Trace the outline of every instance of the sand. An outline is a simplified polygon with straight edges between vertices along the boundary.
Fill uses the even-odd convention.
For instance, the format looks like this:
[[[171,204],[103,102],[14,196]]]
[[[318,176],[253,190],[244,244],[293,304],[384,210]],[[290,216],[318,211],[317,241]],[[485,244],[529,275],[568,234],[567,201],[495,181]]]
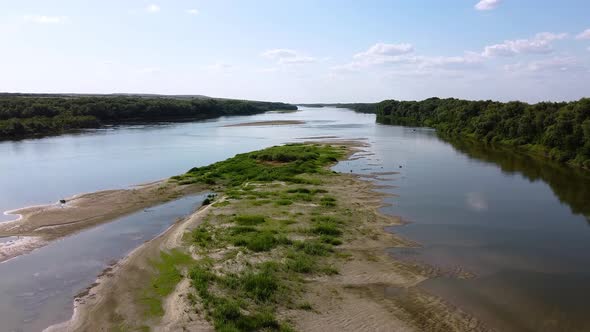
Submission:
[[[1,262],[41,247],[52,241],[72,234],[96,225],[110,221],[122,216],[177,198],[184,195],[202,190],[200,186],[179,186],[166,180],[162,180],[128,189],[108,190],[72,196],[66,199],[66,204],[56,204],[28,207],[12,211],[9,213],[21,215],[19,219],[12,221],[0,223],[0,237],[7,236],[16,236],[23,238],[10,244],[0,246],[0,262]]]

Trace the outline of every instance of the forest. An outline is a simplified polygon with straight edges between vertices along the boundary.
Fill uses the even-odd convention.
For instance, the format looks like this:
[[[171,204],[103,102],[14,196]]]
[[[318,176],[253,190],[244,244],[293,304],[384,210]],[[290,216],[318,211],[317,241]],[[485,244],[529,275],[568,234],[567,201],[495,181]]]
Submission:
[[[424,126],[436,128],[439,135],[451,137],[469,137],[488,144],[501,144],[515,146],[537,154],[541,154],[554,160],[590,169],[590,99],[586,98],[571,102],[543,102],[535,104],[529,104],[522,102],[469,101],[451,98],[447,99],[432,98],[421,101],[402,101],[388,100],[378,103],[376,107],[378,123],[412,126]]]
[[[209,98],[189,98],[125,96],[80,96],[22,95],[1,94],[0,99],[0,140],[13,139],[59,134],[69,130],[88,128],[97,128],[105,124],[115,124],[133,121],[145,122],[189,119],[194,120],[233,115],[245,115],[261,113],[276,110],[296,110],[296,106],[283,103]]]

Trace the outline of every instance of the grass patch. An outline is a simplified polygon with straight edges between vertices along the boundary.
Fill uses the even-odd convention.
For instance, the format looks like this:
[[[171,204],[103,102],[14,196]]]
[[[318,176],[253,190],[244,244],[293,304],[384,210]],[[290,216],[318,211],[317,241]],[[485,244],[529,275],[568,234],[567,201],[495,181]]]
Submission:
[[[311,229],[311,232],[318,235],[336,236],[340,236],[343,232],[339,229],[339,225],[333,222],[318,222],[320,223],[316,223]]]
[[[149,287],[144,290],[143,295],[140,302],[145,306],[144,313],[148,316],[160,316],[164,314],[162,306],[162,299],[171,293],[183,277],[177,267],[186,265],[192,262],[191,256],[177,250],[173,250],[169,252],[161,252],[160,260],[149,262],[155,268],[156,272],[150,283]]]
[[[257,252],[269,251],[279,245],[284,244],[289,244],[290,242],[284,235],[278,236],[273,233],[273,232],[265,230],[261,231],[256,229],[241,229],[238,234],[231,236],[231,243],[236,246],[242,246],[247,248],[252,251]],[[233,234],[234,230],[231,231]]]
[[[232,158],[207,166],[194,168],[182,175],[171,178],[182,184],[198,183],[211,184],[224,184],[230,186],[238,186],[250,181],[259,181],[263,182],[278,181],[297,183],[314,183],[319,181],[312,181],[298,176],[305,173],[310,174],[331,174],[324,167],[335,162],[344,155],[343,150],[329,145],[311,144],[289,144],[281,146],[277,146],[254,152],[239,154]]]
[[[331,251],[331,247],[328,245],[315,240],[310,240],[306,241],[299,241],[293,244],[297,251],[301,251],[308,255],[317,256],[327,256]]]
[[[316,271],[316,267],[317,265],[315,260],[309,256],[305,254],[299,253],[289,255],[289,258],[286,263],[286,267],[288,270],[300,273],[311,273]]]
[[[327,196],[320,198],[320,204],[325,207],[335,207],[336,205],[336,199],[332,197],[328,196]]]
[[[207,228],[207,224],[203,224],[191,232],[192,241],[201,247],[208,247],[211,243],[213,238],[210,232]]]
[[[265,222],[266,220],[264,216],[258,215],[242,215],[235,217],[235,221],[238,225],[249,226],[257,225]]]
[[[315,310],[314,309],[312,305],[312,304],[306,301],[298,305],[297,308],[301,310],[311,311]]]
[[[245,292],[257,301],[269,301],[273,296],[277,290],[279,286],[278,278],[272,270],[268,270],[260,272],[247,274],[242,277],[241,283]]]
[[[322,235],[318,238],[321,242],[335,246],[341,245],[343,242],[339,239],[336,237],[332,235]]]

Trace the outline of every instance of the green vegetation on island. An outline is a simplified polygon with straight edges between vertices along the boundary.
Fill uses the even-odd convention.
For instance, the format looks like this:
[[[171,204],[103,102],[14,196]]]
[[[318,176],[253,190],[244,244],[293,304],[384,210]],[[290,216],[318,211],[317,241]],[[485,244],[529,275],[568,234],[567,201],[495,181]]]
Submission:
[[[116,124],[134,121],[142,122],[180,120],[198,120],[223,116],[256,114],[276,110],[297,110],[296,106],[284,103],[205,98],[190,98],[123,96],[82,96],[82,97],[14,95],[0,95],[0,140],[7,139],[16,139],[39,136],[59,134],[69,130],[88,128],[97,128],[105,124]]]
[[[436,128],[439,135],[453,137],[469,137],[485,143],[496,143],[518,147],[530,152],[543,155],[557,161],[590,169],[590,99],[585,98],[574,102],[545,102],[534,104],[519,102],[470,101],[464,100],[431,98],[423,101],[403,101],[387,100],[377,104],[377,121],[385,124],[415,126],[424,126]]]
[[[154,296],[162,298],[170,293],[171,283],[179,283],[181,274],[190,279],[194,292],[190,294],[190,301],[218,331],[293,331],[290,323],[277,316],[277,310],[299,309],[311,311],[314,307],[302,298],[307,277],[331,275],[338,273],[333,264],[338,255],[335,247],[341,244],[346,225],[352,222],[352,210],[338,206],[337,200],[322,188],[322,179],[336,175],[326,167],[345,156],[347,148],[328,145],[290,144],[242,154],[208,166],[193,169],[172,179],[181,183],[202,183],[216,186],[223,198],[212,202],[217,211],[208,215],[200,226],[191,231],[185,238],[188,247],[193,248],[192,257],[200,257],[189,263],[183,259],[173,261],[170,257],[185,257],[176,252],[162,254],[161,263],[156,263],[158,270],[146,292],[150,301],[144,302],[147,316],[163,314],[160,302]]]

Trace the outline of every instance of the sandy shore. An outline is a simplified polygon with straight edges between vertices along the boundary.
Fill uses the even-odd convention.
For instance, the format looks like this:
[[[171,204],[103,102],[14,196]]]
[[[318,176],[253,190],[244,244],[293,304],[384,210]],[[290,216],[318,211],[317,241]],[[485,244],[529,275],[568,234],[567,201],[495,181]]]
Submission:
[[[0,237],[9,236],[23,237],[18,240],[0,245],[0,262],[1,262],[41,247],[52,241],[79,231],[117,218],[200,190],[198,186],[181,186],[163,180],[142,185],[129,189],[109,190],[72,196],[66,199],[66,204],[54,204],[28,207],[11,211],[10,214],[21,215],[17,220],[0,223]]]
[[[169,250],[179,247],[182,242],[182,237],[186,231],[199,225],[212,206],[208,205],[200,209],[188,217],[174,224],[159,236],[135,249],[130,254],[113,266],[104,271],[94,284],[76,298],[74,302],[74,314],[70,320],[45,329],[45,332],[78,331],[109,331],[113,328],[113,324],[119,322],[123,316],[126,323],[139,326],[144,325],[144,319],[137,309],[137,305],[134,300],[145,284],[147,276],[151,276],[151,269],[150,260],[158,257],[161,250]],[[177,317],[183,315],[184,311],[177,306],[175,301],[171,300],[166,302],[166,315],[167,321],[162,321],[171,326],[176,325]],[[196,322],[191,331],[202,331],[213,330],[207,322]],[[186,281],[178,286],[178,290],[189,288]],[[179,294],[177,290],[169,298],[174,300]],[[171,331],[175,329],[164,328],[163,331]]]
[[[228,125],[222,126],[225,127],[233,127],[254,126],[273,126],[288,125],[305,124],[305,121],[293,120],[278,120],[274,121],[267,121],[251,122],[235,124]]]
[[[323,185],[343,206],[352,211],[355,222],[347,232],[345,243],[337,248],[340,255],[347,258],[333,262],[340,272],[334,275],[306,278],[303,298],[313,305],[314,310],[305,310],[294,308],[280,310],[279,316],[292,323],[298,331],[488,331],[479,321],[420,290],[416,285],[432,276],[429,269],[409,263],[394,260],[385,250],[392,247],[410,247],[414,244],[384,230],[384,227],[403,223],[399,218],[384,215],[379,212],[385,194],[377,192],[373,183],[353,174],[340,174]],[[198,226],[203,220],[238,213],[235,207],[214,204],[201,209],[189,217],[176,223],[160,236],[144,244],[103,274],[90,289],[75,300],[75,311],[71,320],[51,328],[46,331],[106,331],[115,328],[140,326],[156,331],[213,331],[211,323],[204,318],[201,310],[188,300],[190,294],[195,293],[188,278],[183,278],[172,293],[163,302],[164,315],[160,317],[144,317],[137,298],[154,273],[149,261],[158,257],[161,251],[176,248],[195,253],[182,239],[186,232]],[[296,209],[305,209],[304,204]],[[249,257],[240,257],[248,262]]]

